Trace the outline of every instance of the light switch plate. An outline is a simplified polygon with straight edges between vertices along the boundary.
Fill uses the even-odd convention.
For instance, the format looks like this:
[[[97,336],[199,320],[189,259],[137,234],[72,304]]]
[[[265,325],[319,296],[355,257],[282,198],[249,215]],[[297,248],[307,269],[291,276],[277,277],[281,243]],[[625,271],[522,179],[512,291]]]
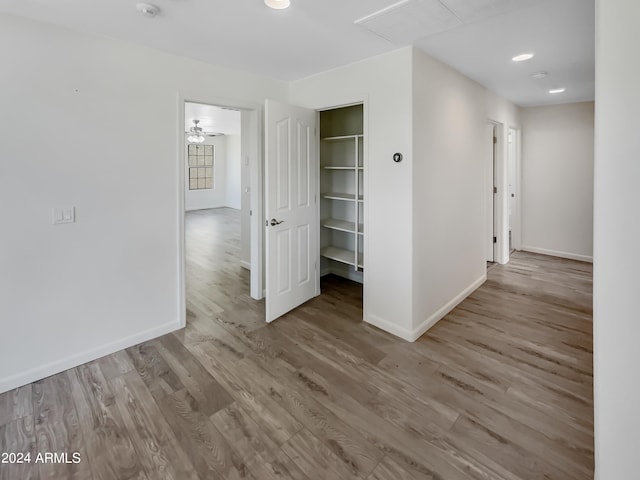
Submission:
[[[52,216],[53,224],[75,223],[75,207],[71,207],[59,207],[53,208],[52,212]]]

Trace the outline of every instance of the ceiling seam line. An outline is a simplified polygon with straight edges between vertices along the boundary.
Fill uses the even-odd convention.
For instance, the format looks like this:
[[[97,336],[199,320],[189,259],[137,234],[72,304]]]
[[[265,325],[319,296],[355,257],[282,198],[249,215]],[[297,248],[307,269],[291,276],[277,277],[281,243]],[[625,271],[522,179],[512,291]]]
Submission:
[[[465,22],[452,11],[442,0],[438,0],[438,3],[453,15],[454,17],[460,21],[462,25],[469,25]]]

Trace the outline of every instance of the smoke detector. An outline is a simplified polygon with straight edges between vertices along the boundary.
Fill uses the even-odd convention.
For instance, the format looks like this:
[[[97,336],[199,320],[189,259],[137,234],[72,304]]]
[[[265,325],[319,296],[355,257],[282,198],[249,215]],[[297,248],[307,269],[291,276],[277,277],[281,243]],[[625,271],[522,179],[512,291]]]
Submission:
[[[146,17],[151,18],[155,17],[160,11],[158,7],[152,4],[144,3],[137,3],[136,6],[137,11],[142,15]]]

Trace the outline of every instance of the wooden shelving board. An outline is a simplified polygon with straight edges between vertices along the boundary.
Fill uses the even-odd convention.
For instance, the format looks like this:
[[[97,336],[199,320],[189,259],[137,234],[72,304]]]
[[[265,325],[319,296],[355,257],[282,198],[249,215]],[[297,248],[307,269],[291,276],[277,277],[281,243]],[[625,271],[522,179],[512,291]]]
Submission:
[[[321,221],[321,225],[326,228],[342,231],[350,233],[355,233],[355,223],[343,220],[328,218]]]
[[[332,246],[329,246],[322,248],[320,254],[324,257],[330,259],[353,266],[355,266],[355,252],[350,250]],[[363,257],[360,253],[358,256],[358,267],[363,269]]]
[[[364,235],[363,229],[364,230],[363,224],[359,224],[357,233],[355,229],[355,223],[351,221],[340,220],[340,219],[327,218],[321,221],[321,226],[327,228],[346,232],[351,233],[356,233],[359,235]]]
[[[356,138],[363,138],[363,134],[358,134],[356,135],[349,135],[337,136],[325,137],[321,138],[321,140],[326,141],[331,141],[348,140],[352,140]]]
[[[332,192],[322,193],[322,197],[328,199],[348,201],[356,201],[356,197],[354,194],[340,193]],[[357,201],[360,202],[364,201],[362,195],[357,197]]]

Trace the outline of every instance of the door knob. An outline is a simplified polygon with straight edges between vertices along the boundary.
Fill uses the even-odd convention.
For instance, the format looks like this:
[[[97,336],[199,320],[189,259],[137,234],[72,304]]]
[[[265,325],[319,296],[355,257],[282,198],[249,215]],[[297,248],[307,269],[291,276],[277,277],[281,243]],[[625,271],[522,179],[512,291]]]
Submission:
[[[270,222],[270,225],[273,226],[278,225],[284,222],[285,221],[278,221],[277,219],[273,218],[272,218]]]

